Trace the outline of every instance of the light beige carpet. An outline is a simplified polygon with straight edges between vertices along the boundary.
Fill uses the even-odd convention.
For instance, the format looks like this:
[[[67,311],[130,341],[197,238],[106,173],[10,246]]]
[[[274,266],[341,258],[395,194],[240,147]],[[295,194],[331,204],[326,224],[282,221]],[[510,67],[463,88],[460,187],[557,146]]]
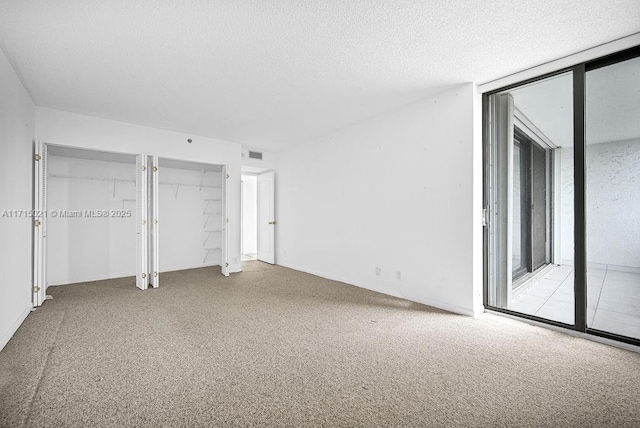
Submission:
[[[224,278],[210,268],[163,274],[161,289],[137,291],[131,278],[49,288],[54,299],[30,315],[0,356],[0,426],[66,426],[89,427],[112,426],[332,426],[531,426],[568,427],[638,426],[640,415],[640,355],[489,314],[475,320],[280,267],[248,262],[243,273]]]

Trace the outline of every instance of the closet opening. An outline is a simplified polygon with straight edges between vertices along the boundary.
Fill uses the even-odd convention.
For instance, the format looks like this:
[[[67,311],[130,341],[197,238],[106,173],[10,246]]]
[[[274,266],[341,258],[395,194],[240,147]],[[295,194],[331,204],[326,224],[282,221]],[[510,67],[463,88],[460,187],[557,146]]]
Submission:
[[[227,201],[229,178],[226,166],[168,159],[144,154],[127,154],[48,144],[37,141],[34,159],[34,213],[32,294],[34,308],[43,304],[48,286],[110,280],[123,287],[135,286],[143,290],[159,287],[160,273],[197,268],[212,269],[211,273],[229,276],[227,226],[228,222]]]
[[[149,236],[151,253],[157,253],[157,266],[149,269],[152,275],[201,268],[212,273],[228,275],[227,250],[227,224],[228,220],[226,198],[227,171],[224,165],[201,163],[163,158],[156,158],[153,165],[154,173],[158,175],[151,182],[150,189],[158,188],[149,199],[151,206],[157,197],[156,215],[151,207],[149,218],[151,222]],[[152,230],[155,224],[157,228],[157,239],[154,244],[154,234]]]
[[[136,156],[132,155],[52,145],[46,145],[45,155],[40,160],[43,203],[41,207],[43,217],[39,223],[42,233],[41,256],[48,263],[43,263],[41,283],[45,291],[47,286],[53,286],[119,278],[124,283],[135,284],[136,264]]]

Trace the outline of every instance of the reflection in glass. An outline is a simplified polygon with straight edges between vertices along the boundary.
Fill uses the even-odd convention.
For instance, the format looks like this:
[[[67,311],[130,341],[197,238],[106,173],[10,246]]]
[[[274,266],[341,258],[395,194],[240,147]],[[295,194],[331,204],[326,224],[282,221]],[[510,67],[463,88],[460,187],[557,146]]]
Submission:
[[[567,73],[489,96],[489,105],[491,151],[489,244],[491,257],[489,265],[489,305],[524,313],[569,324],[574,323],[573,272],[573,91],[571,74]]]
[[[634,338],[640,338],[640,57],[586,72],[586,183],[587,255],[587,325],[591,328]]]
[[[522,176],[526,170],[526,166],[522,164],[525,159],[521,154],[521,145],[519,141],[515,139],[514,143],[513,164],[514,171],[513,174],[513,213],[512,256],[512,277],[517,278],[526,273],[526,267],[523,248],[525,243],[523,237],[526,236],[526,222],[522,222],[521,215],[525,201],[523,194],[522,184],[526,181]],[[525,228],[524,234],[522,228]]]

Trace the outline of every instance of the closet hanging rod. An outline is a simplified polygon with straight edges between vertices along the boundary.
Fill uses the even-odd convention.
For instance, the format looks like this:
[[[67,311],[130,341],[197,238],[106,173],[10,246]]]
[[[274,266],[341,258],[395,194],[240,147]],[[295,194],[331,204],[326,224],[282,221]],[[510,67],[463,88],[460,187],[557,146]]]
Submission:
[[[75,176],[56,174],[48,174],[49,178],[75,179],[106,182],[113,183],[114,181],[120,183],[135,183],[134,179],[108,178],[93,177],[83,176]],[[173,182],[159,182],[160,185],[176,185],[190,187],[195,187],[214,188],[221,188],[221,186],[207,185],[192,184]]]
[[[205,185],[200,186],[199,184],[191,184],[172,182],[162,182],[162,181],[158,183],[161,185],[175,185],[191,187],[196,187],[201,188],[199,187],[212,188],[221,188],[221,186]]]
[[[113,182],[126,183],[134,183],[135,185],[135,180],[130,179],[108,178],[91,177],[81,176],[71,176],[56,174],[48,174],[49,179],[50,178],[76,179],[86,180],[106,182],[113,183]]]

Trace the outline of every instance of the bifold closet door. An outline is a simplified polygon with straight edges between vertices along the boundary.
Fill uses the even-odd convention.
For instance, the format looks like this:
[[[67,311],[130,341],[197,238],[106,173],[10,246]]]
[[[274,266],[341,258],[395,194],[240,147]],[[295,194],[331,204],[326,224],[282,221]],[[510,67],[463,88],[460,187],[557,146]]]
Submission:
[[[32,302],[34,307],[40,306],[44,302],[46,293],[46,242],[47,210],[47,147],[45,143],[37,141],[35,147],[34,159],[33,202],[34,215],[32,219],[34,231],[33,236],[32,298]]]
[[[136,286],[145,291],[148,287],[149,281],[147,275],[149,271],[148,266],[148,257],[147,253],[148,245],[147,209],[148,205],[148,184],[147,179],[148,175],[147,170],[148,159],[147,155],[137,155],[136,158],[136,255]]]
[[[229,187],[229,180],[230,176],[229,171],[229,166],[224,166],[222,173],[222,214],[222,237],[221,260],[220,262],[221,266],[221,271],[224,276],[229,276],[228,241],[229,219],[228,205]]]
[[[150,177],[150,201],[149,205],[150,209],[149,217],[150,227],[149,229],[150,233],[150,255],[149,259],[150,263],[149,269],[150,275],[150,284],[154,289],[159,286],[160,273],[159,264],[159,172],[158,157],[154,155],[151,159],[152,165]]]

